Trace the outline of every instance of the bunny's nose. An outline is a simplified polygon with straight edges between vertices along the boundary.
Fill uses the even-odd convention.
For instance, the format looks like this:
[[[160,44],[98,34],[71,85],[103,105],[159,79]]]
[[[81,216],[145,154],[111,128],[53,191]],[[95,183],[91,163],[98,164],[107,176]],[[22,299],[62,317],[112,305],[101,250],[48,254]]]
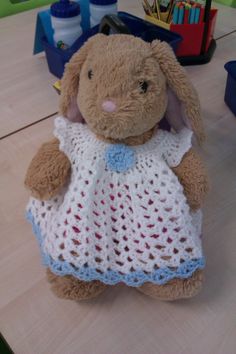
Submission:
[[[106,100],[104,101],[103,101],[102,105],[102,109],[106,112],[114,112],[116,109],[116,104],[111,100]]]

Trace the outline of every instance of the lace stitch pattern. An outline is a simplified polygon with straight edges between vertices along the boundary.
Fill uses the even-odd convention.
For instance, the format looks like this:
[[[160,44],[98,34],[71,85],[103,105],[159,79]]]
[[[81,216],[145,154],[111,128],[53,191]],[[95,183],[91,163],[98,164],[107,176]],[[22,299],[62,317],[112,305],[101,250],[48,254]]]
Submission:
[[[99,279],[110,284],[122,281],[135,287],[147,280],[160,284],[174,277],[187,277],[204,264],[201,243],[201,211],[191,212],[187,203],[182,186],[170,167],[178,165],[184,155],[191,147],[191,132],[187,129],[175,134],[158,130],[146,144],[130,148],[123,145],[111,145],[97,139],[87,126],[79,123],[71,123],[63,118],[56,118],[54,135],[60,140],[60,148],[70,160],[72,172],[70,182],[56,197],[46,201],[41,201],[31,198],[27,207],[30,218],[34,223],[39,239],[46,264],[59,274],[73,274],[81,279]],[[106,160],[107,151],[111,152],[111,160]],[[108,168],[109,161],[113,165]]]
[[[43,251],[43,238],[39,226],[34,223],[34,219],[31,213],[29,211],[26,215],[27,220],[31,223],[34,233],[37,238],[40,248],[41,256],[43,264],[51,269],[56,274],[61,276],[66,275],[71,275],[85,281],[99,280],[109,285],[114,285],[120,282],[124,282],[128,286],[138,287],[147,282],[151,282],[155,284],[162,285],[175,278],[180,278],[182,279],[189,278],[196,270],[205,268],[205,258],[203,257],[199,259],[186,261],[182,264],[174,271],[168,268],[159,269],[150,274],[147,274],[142,271],[136,271],[132,273],[123,275],[116,271],[108,270],[107,273],[102,274],[95,269],[84,267],[76,269],[70,264],[59,260],[55,261],[47,254]]]

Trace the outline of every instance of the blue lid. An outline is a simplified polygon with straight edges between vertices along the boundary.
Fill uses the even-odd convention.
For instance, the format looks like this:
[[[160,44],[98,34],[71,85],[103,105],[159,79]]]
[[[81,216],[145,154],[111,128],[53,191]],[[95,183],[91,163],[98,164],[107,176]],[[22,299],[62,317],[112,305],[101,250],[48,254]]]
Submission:
[[[71,1],[67,0],[59,0],[61,1],[52,4],[50,10],[52,16],[59,18],[68,18],[76,16],[80,14],[80,5],[76,2]]]
[[[117,0],[90,0],[90,3],[96,5],[109,5],[117,3]]]

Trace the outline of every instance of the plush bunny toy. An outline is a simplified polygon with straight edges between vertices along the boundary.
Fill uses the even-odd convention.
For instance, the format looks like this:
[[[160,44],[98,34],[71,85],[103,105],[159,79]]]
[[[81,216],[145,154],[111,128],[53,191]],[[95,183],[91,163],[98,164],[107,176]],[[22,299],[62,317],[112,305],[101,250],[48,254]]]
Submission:
[[[33,159],[27,173],[25,183],[32,195],[27,208],[27,213],[38,239],[44,263],[47,267],[47,274],[53,290],[59,297],[77,300],[93,298],[112,285],[123,283],[157,299],[171,300],[195,296],[201,288],[203,278],[204,258],[201,245],[201,207],[208,188],[208,181],[202,162],[192,148],[192,133],[201,141],[204,137],[198,97],[184,70],[178,63],[172,50],[166,43],[155,40],[151,44],[130,35],[95,35],[72,58],[66,67],[62,83],[62,90],[60,106],[61,116],[55,120],[54,140],[44,144]],[[164,116],[172,127],[171,132],[157,128]]]

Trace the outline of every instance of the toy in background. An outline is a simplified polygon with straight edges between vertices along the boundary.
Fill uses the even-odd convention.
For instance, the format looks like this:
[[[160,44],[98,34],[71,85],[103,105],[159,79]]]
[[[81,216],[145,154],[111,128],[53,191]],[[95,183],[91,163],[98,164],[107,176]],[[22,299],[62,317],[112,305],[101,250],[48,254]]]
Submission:
[[[99,24],[104,16],[110,14],[117,14],[117,0],[90,0],[90,6],[89,4],[90,14],[90,26],[93,27]]]
[[[82,29],[80,24],[81,22],[80,7],[79,3],[67,0],[61,0],[52,4],[50,8],[51,18],[52,27],[54,31],[53,37],[55,46],[59,48],[65,49],[71,46],[82,33]]]
[[[192,297],[201,290],[203,279],[204,257],[201,244],[201,209],[208,187],[207,176],[200,158],[193,149],[191,139],[193,133],[199,141],[205,139],[198,97],[185,71],[178,62],[171,48],[167,43],[156,40],[150,43],[131,35],[119,34],[107,36],[99,34],[90,38],[72,58],[66,67],[62,82],[62,90],[60,98],[60,117],[55,120],[54,139],[43,145],[31,162],[25,180],[26,187],[31,191],[32,196],[27,207],[28,218],[33,225],[40,247],[49,282],[55,294],[62,298],[81,300],[95,297],[111,286],[121,282],[157,299],[170,300]],[[160,124],[165,116],[172,128],[172,132],[161,130]]]
[[[206,0],[206,2],[188,0],[184,1],[170,0],[168,3],[167,0],[155,0],[151,4],[147,0],[143,0],[143,6],[145,13],[145,17],[148,21],[177,33],[182,36],[183,39],[176,53],[179,60],[182,65],[189,65],[204,64],[210,61],[216,48],[216,42],[213,38],[217,13],[217,9],[211,9],[211,0]]]

